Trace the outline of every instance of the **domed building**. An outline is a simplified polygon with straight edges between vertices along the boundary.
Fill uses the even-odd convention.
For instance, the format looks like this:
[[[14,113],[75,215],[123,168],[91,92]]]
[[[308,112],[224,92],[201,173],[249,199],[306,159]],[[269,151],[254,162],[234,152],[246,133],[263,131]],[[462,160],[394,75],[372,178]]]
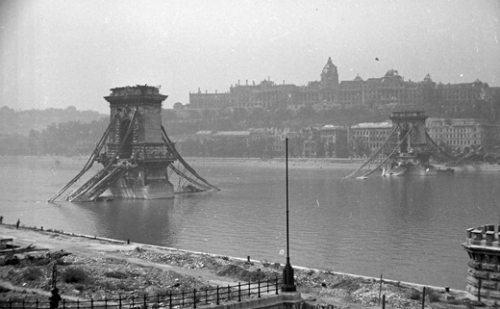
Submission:
[[[198,87],[198,93],[190,93],[190,101],[189,108],[202,109],[244,108],[249,109],[259,107],[265,109],[271,109],[286,108],[290,110],[298,110],[304,107],[312,107],[316,109],[323,110],[333,107],[371,106],[412,105],[432,105],[440,103],[452,110],[463,109],[462,105],[468,105],[487,96],[488,85],[477,80],[471,83],[446,85],[434,83],[428,73],[422,81],[415,82],[410,80],[406,81],[396,69],[390,69],[381,77],[364,79],[358,74],[353,80],[339,81],[338,68],[329,57],[321,72],[319,81],[310,81],[306,85],[300,86],[284,83],[276,83],[268,78],[257,84],[253,81],[250,85],[247,79],[245,84],[239,82],[235,85],[231,85],[229,92],[221,93],[202,93]]]

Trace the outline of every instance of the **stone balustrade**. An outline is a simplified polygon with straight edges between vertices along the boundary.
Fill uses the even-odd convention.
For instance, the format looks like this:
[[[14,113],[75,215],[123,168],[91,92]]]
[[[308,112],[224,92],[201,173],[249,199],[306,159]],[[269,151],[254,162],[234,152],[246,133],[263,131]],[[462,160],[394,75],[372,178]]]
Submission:
[[[500,232],[495,231],[495,225],[486,225],[475,228],[471,228],[467,229],[466,245],[477,246],[483,246],[494,247],[499,248],[499,244]],[[500,224],[498,228],[500,231]]]
[[[500,249],[499,242],[500,226],[496,227],[495,225],[490,224],[467,229],[467,236],[465,241],[462,245],[469,255],[467,283],[466,290],[478,299],[488,305],[500,305]]]

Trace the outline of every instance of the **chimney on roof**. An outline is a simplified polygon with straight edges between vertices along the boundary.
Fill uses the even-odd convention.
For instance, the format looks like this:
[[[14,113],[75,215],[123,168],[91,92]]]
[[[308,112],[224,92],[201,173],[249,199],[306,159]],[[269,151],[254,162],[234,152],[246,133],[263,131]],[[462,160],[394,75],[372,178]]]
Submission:
[[[283,80],[283,85],[285,85],[285,80]]]
[[[215,94],[217,94],[217,88],[215,91]]]
[[[246,86],[248,86],[248,80],[246,80]]]
[[[198,93],[201,93],[200,87],[198,87]]]
[[[207,94],[209,92],[206,90],[205,94]]]
[[[255,86],[255,81],[251,81],[253,82],[253,86]]]

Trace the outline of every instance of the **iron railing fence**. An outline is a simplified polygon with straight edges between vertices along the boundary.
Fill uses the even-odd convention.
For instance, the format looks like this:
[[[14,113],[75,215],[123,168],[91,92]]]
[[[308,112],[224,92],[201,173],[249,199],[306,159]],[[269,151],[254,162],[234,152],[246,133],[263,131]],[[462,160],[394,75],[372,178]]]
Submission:
[[[58,304],[58,309],[132,309],[163,308],[171,309],[190,308],[197,308],[205,305],[214,304],[218,304],[228,301],[242,301],[242,299],[253,297],[260,297],[265,294],[279,294],[282,279],[277,276],[273,279],[260,280],[256,282],[238,283],[238,285],[219,286],[202,289],[196,289],[174,293],[170,292],[165,294],[151,295],[139,295],[114,298],[95,299],[85,300],[75,300],[62,299]],[[17,309],[47,309],[51,308],[48,298],[41,301],[37,299],[33,300],[24,299],[18,299],[0,300],[0,308]]]

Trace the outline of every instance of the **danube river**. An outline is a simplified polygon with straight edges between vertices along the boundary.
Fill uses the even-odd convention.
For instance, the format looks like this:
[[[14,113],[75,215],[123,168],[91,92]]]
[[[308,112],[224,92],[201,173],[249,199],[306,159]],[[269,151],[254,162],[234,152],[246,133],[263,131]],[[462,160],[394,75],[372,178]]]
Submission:
[[[388,178],[373,176],[366,180],[343,180],[355,167],[317,163],[312,165],[290,162],[289,172],[290,248],[291,264],[296,265],[357,274],[411,282],[465,289],[468,257],[461,245],[466,235],[466,228],[489,223],[497,223],[499,219],[500,184],[500,172],[463,172],[445,176],[404,178]],[[220,192],[181,196],[170,200],[145,201],[137,200],[119,200],[95,203],[70,203],[63,201],[52,204],[44,202],[75,176],[85,163],[86,158],[4,157],[0,159],[1,177],[0,213],[5,223],[15,223],[19,218],[22,225],[60,229],[67,231],[218,254],[278,262],[285,262],[286,237],[285,212],[285,167],[283,162],[194,160],[193,165],[202,176],[222,189]]]

